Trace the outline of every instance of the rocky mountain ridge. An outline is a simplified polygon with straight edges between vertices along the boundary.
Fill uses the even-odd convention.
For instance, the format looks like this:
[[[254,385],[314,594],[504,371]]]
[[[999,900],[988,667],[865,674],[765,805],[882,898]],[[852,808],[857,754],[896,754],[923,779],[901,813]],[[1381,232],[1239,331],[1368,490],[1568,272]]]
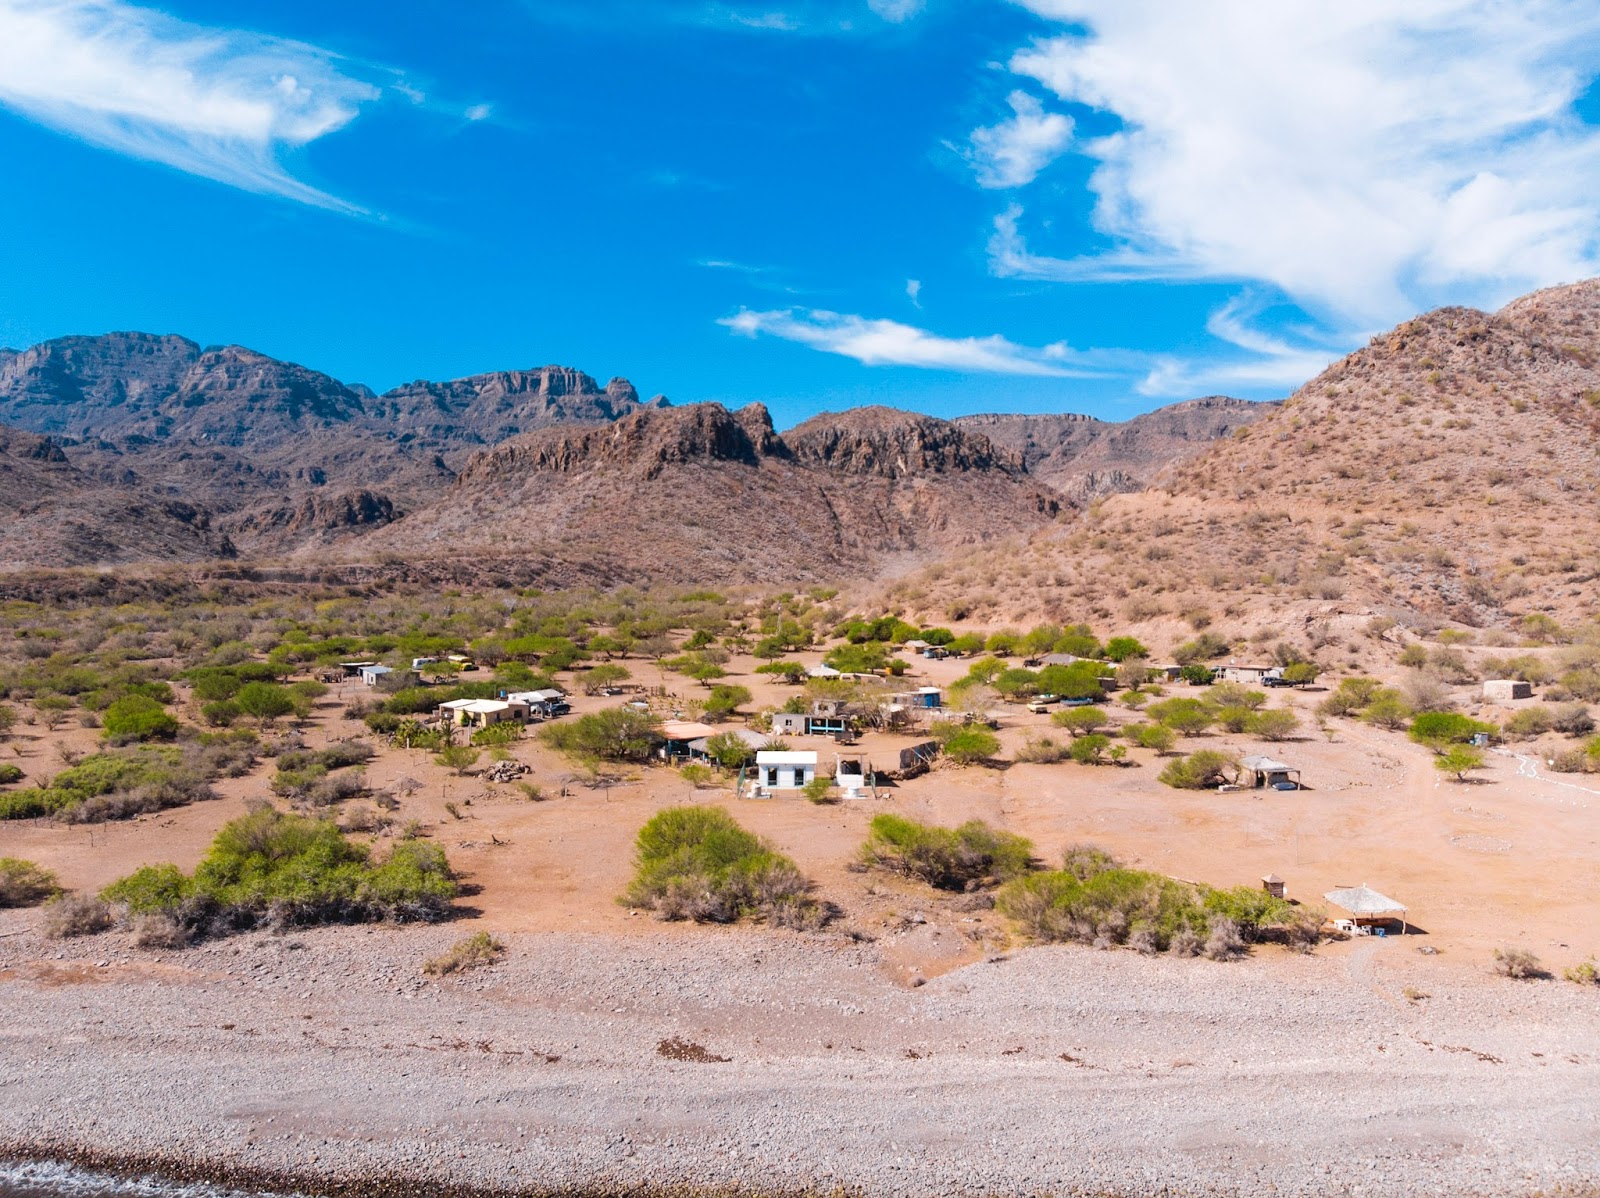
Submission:
[[[122,333],[60,339],[0,355],[0,425],[51,439],[23,451],[61,454],[49,471],[7,451],[14,479],[28,472],[42,490],[78,511],[139,511],[138,534],[119,546],[111,529],[47,536],[39,519],[0,536],[9,563],[43,565],[238,556],[250,561],[335,555],[352,561],[366,554],[549,553],[586,578],[650,578],[667,544],[683,577],[703,567],[757,580],[820,579],[832,572],[882,573],[1048,524],[1091,493],[1140,485],[1183,447],[1164,430],[1158,444],[1136,431],[1099,457],[1078,494],[1063,494],[1033,473],[1033,464],[1065,461],[1076,428],[1093,428],[1090,449],[1125,427],[1079,418],[1030,418],[1023,444],[1006,417],[951,422],[879,406],[819,415],[780,435],[760,403],[730,411],[712,403],[676,408],[661,396],[644,402],[625,378],[601,385],[583,372],[560,366],[493,372],[442,382],[419,380],[382,393],[238,346],[209,347],[178,336]],[[587,569],[574,539],[591,538],[598,567]],[[1251,409],[1241,405],[1228,421],[1244,421]]]

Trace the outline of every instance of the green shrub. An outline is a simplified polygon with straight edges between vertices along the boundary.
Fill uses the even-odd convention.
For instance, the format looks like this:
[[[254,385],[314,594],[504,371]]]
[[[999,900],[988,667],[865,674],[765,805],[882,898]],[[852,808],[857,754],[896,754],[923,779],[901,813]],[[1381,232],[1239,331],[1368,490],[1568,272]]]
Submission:
[[[715,734],[707,739],[706,750],[708,756],[720,766],[726,769],[735,769],[754,761],[756,751],[742,738],[732,732]]]
[[[1163,784],[1180,789],[1204,789],[1230,781],[1236,764],[1223,753],[1211,750],[1201,750],[1187,756],[1173,759],[1163,769],[1158,777]]]
[[[1037,764],[1055,764],[1067,759],[1069,754],[1069,745],[1058,742],[1048,736],[1028,737],[1015,753],[1015,760],[1020,763]]]
[[[129,694],[117,699],[106,709],[103,719],[103,737],[112,744],[126,744],[161,740],[168,741],[175,739],[181,725],[156,700],[140,694]]]
[[[1063,709],[1053,713],[1052,724],[1066,729],[1075,737],[1085,734],[1092,734],[1107,726],[1109,718],[1104,709],[1096,706]]]
[[[658,730],[659,720],[653,714],[626,707],[608,709],[548,725],[541,732],[542,738],[555,749],[580,759],[619,762],[640,762],[648,760],[662,740]]]
[[[398,842],[384,861],[374,864],[366,847],[349,840],[335,825],[262,807],[224,826],[192,877],[185,877],[174,865],[146,867],[108,887],[102,897],[137,915],[167,915],[188,931],[211,934],[263,925],[292,926],[334,922],[437,920],[446,914],[458,888],[441,848],[416,840]]]
[[[1215,717],[1208,705],[1195,698],[1171,698],[1149,705],[1144,712],[1151,719],[1185,737],[1198,736],[1210,726]]]
[[[254,681],[242,685],[234,696],[234,700],[243,712],[265,724],[293,712],[295,708],[295,696],[285,687],[272,682]]]
[[[474,731],[471,737],[471,745],[483,747],[504,746],[520,741],[523,736],[523,725],[513,720],[507,720],[480,728]]]
[[[22,769],[14,764],[6,763],[0,765],[0,785],[9,785],[21,780],[24,776]]]
[[[939,889],[960,890],[1007,880],[1029,870],[1032,860],[1032,845],[1026,838],[997,830],[982,821],[974,820],[952,829],[924,824],[886,812],[872,819],[869,835],[859,854],[865,864],[917,878]]]
[[[9,857],[0,857],[0,908],[33,906],[52,898],[61,893],[54,874],[30,861]]]
[[[1463,744],[1470,741],[1476,735],[1491,735],[1496,731],[1495,726],[1452,712],[1424,712],[1415,716],[1408,734],[1413,741],[1439,750],[1450,744]]]
[[[201,716],[208,725],[215,727],[228,727],[242,714],[242,709],[232,700],[225,699],[204,703],[200,709]]]
[[[1221,959],[1235,956],[1243,944],[1268,939],[1279,939],[1305,948],[1315,943],[1320,919],[1316,913],[1302,911],[1286,901],[1249,888],[1221,891],[1147,872],[1118,867],[1101,851],[1086,848],[1069,853],[1067,870],[1027,875],[1008,884],[999,894],[997,906],[1038,940],[1120,945],[1190,955],[1204,943],[1206,955]]]
[[[1341,680],[1337,688],[1323,700],[1318,709],[1323,715],[1348,716],[1366,707],[1380,687],[1378,680],[1367,677],[1350,677]]]
[[[1091,733],[1074,739],[1069,748],[1068,753],[1072,760],[1080,764],[1094,765],[1104,763],[1106,750],[1111,746],[1110,738],[1100,733]]]
[[[1120,868],[1120,864],[1108,851],[1090,843],[1077,843],[1070,846],[1064,851],[1062,869],[1080,881],[1084,881],[1109,870]]]
[[[1140,723],[1127,726],[1125,732],[1138,746],[1164,754],[1171,751],[1176,742],[1176,733],[1162,724]]]
[[[1283,708],[1275,708],[1252,713],[1246,719],[1244,729],[1247,733],[1271,742],[1283,741],[1291,736],[1298,730],[1300,723],[1299,717],[1293,711]]]
[[[744,917],[761,917],[779,926],[816,927],[826,920],[826,912],[809,894],[811,886],[791,861],[739,825],[724,809],[707,806],[672,807],[656,814],[641,828],[636,845],[636,876],[621,900],[627,906],[652,910],[665,920],[691,919],[700,922],[731,922]]]
[[[977,725],[967,726],[952,725],[950,731],[937,730],[935,734],[936,739],[940,739],[942,751],[945,757],[959,765],[968,765],[990,760],[999,753],[1000,745],[998,737],[988,729]]]
[[[247,742],[231,740],[202,741],[182,747],[150,746],[109,750],[91,756],[57,775],[49,787],[27,789],[0,795],[0,819],[33,818],[55,816],[77,823],[125,818],[216,797],[209,783],[218,775],[243,773],[254,759],[254,748]]]

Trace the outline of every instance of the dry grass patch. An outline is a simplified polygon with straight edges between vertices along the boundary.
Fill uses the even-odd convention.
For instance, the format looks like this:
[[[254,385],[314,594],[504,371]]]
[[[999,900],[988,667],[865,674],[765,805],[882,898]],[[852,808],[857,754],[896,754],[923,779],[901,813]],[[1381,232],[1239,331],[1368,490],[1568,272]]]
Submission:
[[[448,952],[425,962],[423,971],[427,976],[438,977],[465,972],[494,965],[504,958],[506,946],[487,932],[479,932],[457,942]]]

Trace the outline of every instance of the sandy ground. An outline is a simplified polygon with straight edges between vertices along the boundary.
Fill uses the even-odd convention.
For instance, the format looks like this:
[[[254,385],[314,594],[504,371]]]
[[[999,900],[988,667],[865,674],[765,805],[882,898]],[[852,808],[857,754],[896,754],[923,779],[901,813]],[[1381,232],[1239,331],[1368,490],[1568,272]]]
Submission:
[[[13,1152],[100,1153],[326,1187],[332,1179],[384,1178],[500,1189],[692,1184],[918,1195],[973,1192],[1419,1194],[1590,1193],[1600,1175],[1600,991],[1556,981],[1517,983],[1490,974],[1493,947],[1526,946],[1557,972],[1600,951],[1600,794],[1588,779],[1546,775],[1534,750],[1496,756],[1475,785],[1440,780],[1426,753],[1398,736],[1340,720],[1330,741],[1307,719],[1307,736],[1278,746],[1213,735],[1180,745],[1269,752],[1304,769],[1305,792],[1178,793],[1157,783],[1160,760],[1135,750],[1135,765],[939,769],[860,802],[742,801],[652,768],[597,789],[532,738],[514,748],[548,798],[442,772],[425,753],[386,751],[368,769],[375,787],[420,782],[397,811],[445,847],[468,886],[460,920],[438,928],[320,930],[292,936],[252,935],[166,955],[133,949],[122,932],[61,944],[36,937],[37,912],[0,912],[0,1141]],[[1413,935],[1326,945],[1308,959],[1267,948],[1235,965],[1022,945],[992,909],[851,867],[871,816],[885,809],[948,823],[978,816],[1029,836],[1047,861],[1073,841],[1094,840],[1133,864],[1219,885],[1253,884],[1274,871],[1308,904],[1335,886],[1367,882],[1409,905]],[[718,801],[797,860],[842,915],[818,935],[666,925],[618,906],[638,826],[663,805]],[[0,853],[35,859],[75,889],[95,890],[143,862],[196,863],[220,825],[266,794],[267,763],[251,777],[220,783],[221,800],[103,827],[0,824]],[[461,979],[425,981],[420,962],[479,928],[511,944],[505,964]],[[312,745],[361,730],[340,714],[354,687],[328,698],[305,734]],[[26,727],[16,758],[34,775],[60,767],[53,741]],[[1008,751],[1049,722],[1008,707],[1000,731]],[[728,1061],[688,1062],[657,1053],[674,1036]],[[882,766],[909,738],[873,734],[859,747]],[[789,693],[733,663],[762,704]],[[95,734],[76,728],[55,739],[88,751]],[[963,665],[930,663],[924,677],[946,683]],[[792,738],[831,766],[832,742]],[[1274,695],[1309,712],[1321,694]]]
[[[611,1193],[643,1184],[912,1195],[991,1193],[1493,1195],[1600,1192],[1600,995],[1570,985],[1499,980],[1395,938],[1305,959],[1271,952],[1232,965],[1062,947],[1001,953],[909,988],[891,978],[880,941],[746,929],[512,933],[505,963],[464,977],[425,981],[419,963],[454,940],[459,928],[330,929],[290,936],[258,934],[157,957],[130,950],[119,932],[61,945],[34,938],[31,913],[0,913],[0,1156],[115,1157],[318,1191],[354,1182],[362,1192],[438,1192],[440,1185]]]
[[[736,801],[727,785],[696,791],[665,768],[623,770],[620,783],[593,789],[567,762],[530,737],[514,748],[548,798],[529,803],[515,787],[449,775],[421,751],[386,750],[367,769],[374,788],[393,788],[405,778],[421,784],[394,815],[397,828],[416,818],[447,852],[473,891],[465,903],[487,929],[501,931],[651,931],[653,923],[614,904],[630,873],[633,836],[650,814],[668,804],[718,802],[795,859],[854,926],[872,932],[928,901],[924,890],[850,869],[872,815],[887,809],[946,824],[977,817],[1029,836],[1046,863],[1077,840],[1102,844],[1128,863],[1219,886],[1256,885],[1269,872],[1286,880],[1290,897],[1317,906],[1330,888],[1366,883],[1408,905],[1411,922],[1433,948],[1485,965],[1496,946],[1527,947],[1557,972],[1600,953],[1600,779],[1548,773],[1533,746],[1511,746],[1469,785],[1440,777],[1427,751],[1392,733],[1334,720],[1332,741],[1317,732],[1311,712],[1322,692],[1274,693],[1305,714],[1305,730],[1296,741],[1272,745],[1221,734],[1180,741],[1178,749],[1220,748],[1235,754],[1265,752],[1302,768],[1306,791],[1179,792],[1157,782],[1161,759],[1136,748],[1131,766],[1013,765],[1003,769],[943,768],[883,790],[879,799],[816,806],[802,800]],[[46,822],[0,825],[0,854],[27,857],[55,870],[69,888],[97,889],[141,864],[167,860],[191,869],[221,824],[268,794],[269,761],[253,775],[218,783],[224,799],[122,823],[68,828]],[[363,689],[351,684],[325,700],[306,736],[312,745],[365,731],[340,713]],[[1001,711],[1001,735],[1007,756],[1030,734],[1066,735],[1017,706]],[[36,775],[61,765],[40,729],[24,729],[22,765]],[[749,674],[753,661],[734,661],[731,678],[756,690],[755,706],[780,702],[793,691]],[[857,748],[884,768],[917,736],[872,734]],[[922,681],[947,683],[966,669],[954,662],[918,662]],[[826,773],[839,750],[828,739],[791,737],[792,748],[815,748]],[[970,946],[906,964],[937,970],[981,951]],[[81,750],[94,748],[94,732],[78,729],[61,734]],[[978,920],[985,945],[1005,931],[991,915]],[[638,682],[663,681],[651,665],[634,662]],[[578,712],[619,701],[579,696]],[[1118,723],[1140,718],[1113,702],[1109,707]]]

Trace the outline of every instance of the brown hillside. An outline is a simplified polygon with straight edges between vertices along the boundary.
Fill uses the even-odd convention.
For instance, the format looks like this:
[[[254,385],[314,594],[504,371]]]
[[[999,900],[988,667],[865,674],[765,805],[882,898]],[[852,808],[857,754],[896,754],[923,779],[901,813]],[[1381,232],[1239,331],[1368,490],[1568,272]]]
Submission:
[[[1421,624],[1451,620],[1474,626],[1505,625],[1534,610],[1570,620],[1594,616],[1600,560],[1600,281],[1527,296],[1492,315],[1464,309],[1442,309],[1406,323],[1325,371],[1277,410],[1162,479],[1159,491],[1109,498],[1072,529],[1039,535],[1022,556],[991,554],[907,583],[901,597],[926,610],[958,609],[1147,621],[1180,614],[1221,614],[1257,624],[1361,611]]]
[[[1166,467],[1200,453],[1212,443],[1267,415],[1277,405],[1213,396],[1170,405],[1123,422],[1109,422],[1074,414],[983,414],[957,418],[957,426],[985,434],[993,443],[1021,454],[1028,469],[1039,481],[1083,503],[1105,495],[1142,490]]]
[[[615,581],[794,583],[865,572],[876,576],[1051,522],[1063,508],[1057,496],[1033,483],[1016,459],[944,422],[885,409],[817,419],[780,439],[761,404],[733,412],[708,404],[643,411],[605,427],[552,429],[512,440],[472,458],[451,491],[436,504],[372,535],[370,547],[427,556],[472,552],[568,560],[576,549]]]
[[[209,513],[188,503],[105,482],[78,469],[60,447],[47,438],[0,426],[0,560],[12,568],[120,564],[142,561],[193,561],[234,556],[234,548],[227,537],[213,528]]]

